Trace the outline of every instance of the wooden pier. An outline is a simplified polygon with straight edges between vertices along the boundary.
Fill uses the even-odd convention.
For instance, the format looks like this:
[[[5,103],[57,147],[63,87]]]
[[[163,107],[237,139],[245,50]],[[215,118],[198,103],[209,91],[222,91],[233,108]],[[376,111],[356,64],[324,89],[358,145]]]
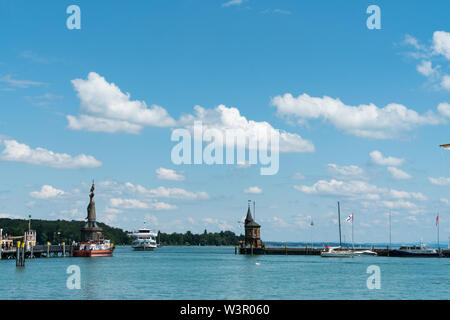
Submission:
[[[25,258],[35,258],[66,257],[71,257],[73,252],[73,245],[64,245],[37,245],[27,249],[23,248],[20,249],[25,249],[24,256],[25,254]],[[11,247],[9,248],[0,248],[0,259],[16,259],[17,247]]]
[[[319,248],[297,247],[293,248],[283,247],[264,247],[260,248],[242,247],[235,247],[235,253],[250,255],[319,255],[325,248]],[[386,248],[357,248],[356,251],[369,250],[376,252],[378,256],[383,256],[385,257],[390,256],[389,253],[391,251]],[[450,257],[450,249],[442,250],[443,257]]]

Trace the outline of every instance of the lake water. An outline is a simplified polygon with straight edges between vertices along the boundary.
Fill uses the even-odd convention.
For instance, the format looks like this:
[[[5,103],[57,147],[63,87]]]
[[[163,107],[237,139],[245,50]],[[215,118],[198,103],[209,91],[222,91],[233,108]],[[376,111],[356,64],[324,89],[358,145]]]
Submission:
[[[44,258],[27,260],[25,268],[16,268],[14,260],[0,260],[0,299],[450,299],[450,258],[400,258],[378,257],[340,258],[333,259],[316,256],[280,256],[272,255],[254,256],[234,255],[234,247],[161,247],[152,252],[135,252],[129,247],[117,247],[113,257],[93,258]],[[66,283],[69,276],[66,271],[70,265],[78,265],[81,273],[81,289],[68,289]],[[366,282],[370,274],[366,273],[367,268],[372,265],[379,266],[381,273],[380,277],[381,289],[367,289]]]

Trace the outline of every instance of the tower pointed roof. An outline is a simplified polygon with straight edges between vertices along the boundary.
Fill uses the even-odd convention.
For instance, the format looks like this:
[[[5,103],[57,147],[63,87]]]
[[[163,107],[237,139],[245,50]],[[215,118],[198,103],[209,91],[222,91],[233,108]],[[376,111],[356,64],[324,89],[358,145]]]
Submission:
[[[250,205],[249,205],[246,218],[245,221],[245,227],[260,227],[260,225],[255,222],[252,216],[250,208]]]

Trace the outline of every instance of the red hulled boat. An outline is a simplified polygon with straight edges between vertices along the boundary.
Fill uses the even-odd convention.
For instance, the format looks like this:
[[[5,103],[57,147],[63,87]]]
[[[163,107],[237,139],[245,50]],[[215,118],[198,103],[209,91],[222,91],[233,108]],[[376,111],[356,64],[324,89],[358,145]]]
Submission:
[[[114,250],[114,246],[109,240],[105,239],[102,233],[102,228],[98,227],[96,223],[96,215],[94,195],[95,186],[93,182],[90,192],[90,201],[87,210],[88,215],[86,224],[81,230],[81,242],[76,245],[73,251],[73,257],[97,257],[112,256]]]

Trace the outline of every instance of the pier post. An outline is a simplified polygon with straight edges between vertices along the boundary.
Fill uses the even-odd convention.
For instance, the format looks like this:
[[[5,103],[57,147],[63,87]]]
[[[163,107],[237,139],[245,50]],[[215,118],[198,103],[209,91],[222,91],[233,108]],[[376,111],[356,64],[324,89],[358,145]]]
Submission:
[[[285,244],[285,255],[287,255],[287,244]]]
[[[21,266],[25,266],[25,253],[26,249],[26,245],[25,241],[22,245],[22,257]]]
[[[237,253],[237,245],[235,245],[235,256]]]
[[[49,251],[50,247],[49,249],[50,245],[50,242],[47,242],[47,258],[51,257],[50,256],[49,253],[50,255],[50,249]]]
[[[63,247],[63,257],[65,257],[66,256],[65,251],[65,242],[62,243]]]
[[[0,240],[0,241],[0,261],[2,258],[3,247],[2,240]]]
[[[20,257],[19,258],[20,252],[20,241],[18,241],[16,245],[16,267],[20,266],[19,265],[19,261]]]
[[[16,267],[21,267],[25,266],[25,243],[22,244],[19,240],[17,243],[16,252]]]

